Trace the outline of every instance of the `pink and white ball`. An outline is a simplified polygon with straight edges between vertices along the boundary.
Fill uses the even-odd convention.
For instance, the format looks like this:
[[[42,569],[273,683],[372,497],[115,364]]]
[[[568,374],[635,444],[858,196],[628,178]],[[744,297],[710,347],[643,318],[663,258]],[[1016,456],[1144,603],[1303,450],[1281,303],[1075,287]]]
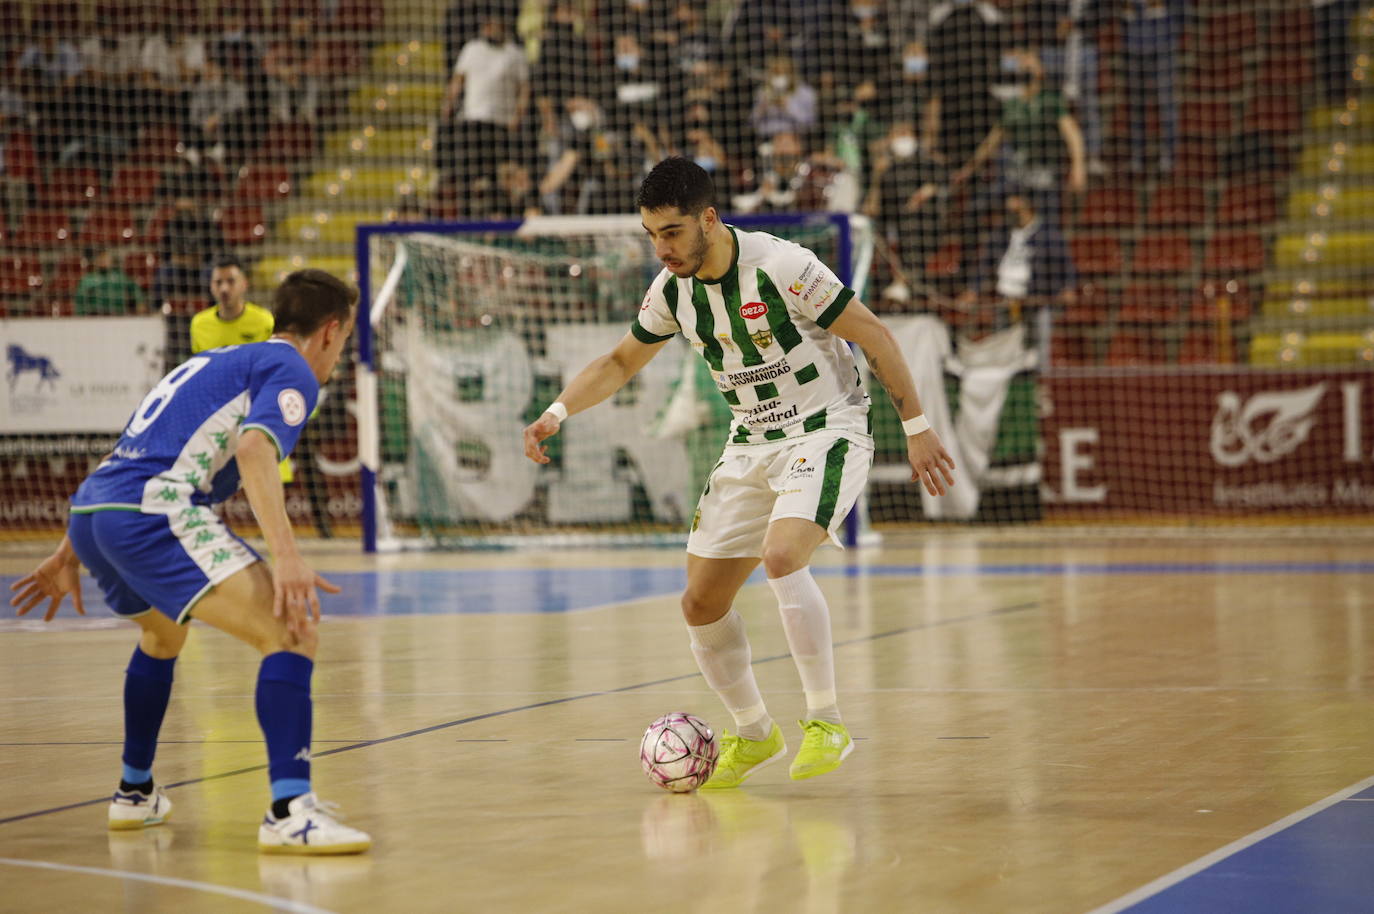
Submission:
[[[652,782],[671,792],[684,793],[694,791],[707,781],[714,770],[718,755],[718,745],[714,732],[703,720],[685,712],[674,712],[664,715],[650,724],[641,741],[640,758],[643,770]]]

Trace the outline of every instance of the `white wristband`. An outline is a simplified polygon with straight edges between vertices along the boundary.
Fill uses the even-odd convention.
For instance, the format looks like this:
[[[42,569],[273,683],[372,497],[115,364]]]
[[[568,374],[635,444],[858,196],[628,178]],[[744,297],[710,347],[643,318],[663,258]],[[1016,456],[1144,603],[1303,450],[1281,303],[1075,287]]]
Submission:
[[[904,432],[908,437],[917,435],[923,433],[931,428],[929,420],[922,414],[902,421],[902,425]]]
[[[558,420],[560,424],[568,418],[568,411],[565,405],[560,401],[554,401],[544,412],[552,415]]]

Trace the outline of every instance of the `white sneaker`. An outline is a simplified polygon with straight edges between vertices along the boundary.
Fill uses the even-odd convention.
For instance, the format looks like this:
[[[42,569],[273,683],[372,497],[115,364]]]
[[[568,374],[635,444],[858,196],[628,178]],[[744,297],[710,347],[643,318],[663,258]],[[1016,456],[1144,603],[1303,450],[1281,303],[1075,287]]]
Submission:
[[[108,808],[108,827],[112,830],[123,830],[138,829],[162,824],[170,813],[172,805],[161,785],[155,786],[151,794],[146,794],[136,791],[122,791],[117,789]]]
[[[275,818],[269,809],[259,829],[258,848],[264,853],[316,855],[361,853],[371,846],[371,837],[366,833],[342,824],[337,819],[337,806],[319,801],[313,792],[298,796],[289,803],[289,815],[281,819]]]

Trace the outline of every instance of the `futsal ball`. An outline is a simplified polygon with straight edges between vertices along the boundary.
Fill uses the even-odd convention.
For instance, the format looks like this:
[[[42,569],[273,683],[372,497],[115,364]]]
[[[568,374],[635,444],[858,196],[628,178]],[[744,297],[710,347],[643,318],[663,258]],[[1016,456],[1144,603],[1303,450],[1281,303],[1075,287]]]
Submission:
[[[714,771],[718,754],[718,744],[713,730],[702,720],[686,712],[672,712],[657,719],[647,728],[641,742],[640,757],[642,768],[651,781],[664,789],[677,793],[691,792],[704,784]]]

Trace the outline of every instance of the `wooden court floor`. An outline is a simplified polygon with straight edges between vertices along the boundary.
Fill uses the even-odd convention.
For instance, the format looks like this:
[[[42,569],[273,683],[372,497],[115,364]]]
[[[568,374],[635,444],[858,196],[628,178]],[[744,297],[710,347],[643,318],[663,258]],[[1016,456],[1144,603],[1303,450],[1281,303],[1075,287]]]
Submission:
[[[155,768],[176,807],[167,825],[131,835],[104,830],[104,803],[119,773],[122,676],[136,631],[88,599],[91,618],[0,626],[0,911],[293,912],[1080,912],[1121,909],[1138,889],[1374,775],[1374,541],[1367,530],[1150,535],[1023,531],[1012,535],[936,532],[817,559],[817,577],[832,606],[841,706],[858,748],[837,773],[797,783],[777,764],[736,792],[668,796],[638,771],[638,738],[648,722],[666,710],[691,710],[719,727],[729,720],[697,672],[675,604],[681,556],[676,550],[363,556],[338,546],[315,557],[348,591],[328,600],[315,679],[315,788],[375,837],[370,855],[309,861],[257,855],[255,829],[267,801],[265,758],[251,706],[257,659],[248,648],[199,626],[183,654]],[[801,692],[766,584],[753,582],[740,593],[761,688],[795,751]],[[1331,879],[1331,865],[1316,858],[1297,863],[1299,879]],[[0,559],[5,584],[29,558]]]

